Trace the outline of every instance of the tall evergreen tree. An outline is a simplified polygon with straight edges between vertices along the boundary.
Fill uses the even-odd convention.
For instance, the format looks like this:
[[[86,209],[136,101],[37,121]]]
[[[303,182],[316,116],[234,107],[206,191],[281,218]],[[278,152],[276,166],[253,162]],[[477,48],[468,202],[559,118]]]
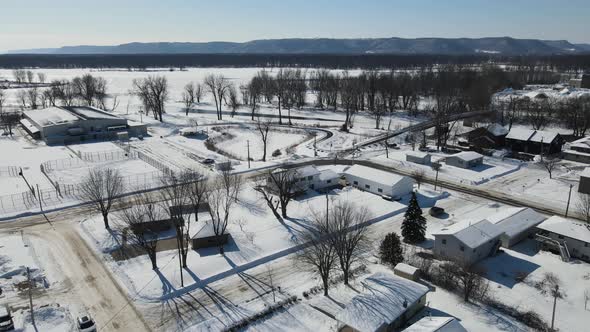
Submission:
[[[385,237],[381,243],[379,250],[379,256],[382,262],[394,266],[403,261],[403,250],[399,236],[395,233],[388,233]]]
[[[402,234],[404,242],[415,244],[415,243],[419,243],[425,240],[426,224],[426,219],[422,215],[422,211],[418,203],[417,198],[415,192],[413,192],[406,212],[404,218],[402,225]]]

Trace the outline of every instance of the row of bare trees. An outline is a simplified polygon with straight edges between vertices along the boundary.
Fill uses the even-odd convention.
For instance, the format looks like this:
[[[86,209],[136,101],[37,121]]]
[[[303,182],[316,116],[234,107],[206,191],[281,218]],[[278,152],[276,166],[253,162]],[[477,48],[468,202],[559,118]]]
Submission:
[[[46,79],[46,74],[42,72],[37,72],[37,74],[34,72],[30,70],[20,69],[16,69],[12,71],[13,76],[16,82],[20,84],[25,83],[26,83],[30,84],[35,83],[35,79],[37,78],[37,82],[42,84],[45,83]]]
[[[536,98],[530,98],[527,96],[520,96],[513,95],[502,98],[498,98],[494,102],[494,106],[498,111],[500,115],[500,120],[502,125],[507,125],[509,129],[516,123],[525,123],[530,125],[533,130],[541,130],[551,124],[562,124],[573,131],[573,136],[584,136],[590,126],[590,98],[586,96],[567,96],[557,99],[550,96],[540,95]]]
[[[40,88],[35,86],[28,88],[19,90],[16,96],[21,108],[26,109],[33,109],[44,108],[57,105],[66,106],[82,105],[83,106],[92,106],[112,111],[117,107],[117,99],[113,97],[113,103],[111,108],[107,107],[107,101],[110,97],[107,91],[107,81],[101,77],[96,77],[90,74],[85,75],[73,78],[72,80],[53,80],[48,88]]]

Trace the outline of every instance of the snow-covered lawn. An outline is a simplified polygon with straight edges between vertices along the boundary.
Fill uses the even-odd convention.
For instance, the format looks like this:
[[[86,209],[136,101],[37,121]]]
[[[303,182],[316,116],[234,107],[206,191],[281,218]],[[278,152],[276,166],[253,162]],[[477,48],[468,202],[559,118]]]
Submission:
[[[104,255],[109,265],[132,294],[136,294],[146,299],[168,298],[205,285],[241,270],[265,263],[292,253],[297,244],[298,234],[309,222],[311,211],[325,206],[326,196],[320,195],[305,196],[289,204],[289,217],[283,223],[279,222],[251,186],[247,185],[241,193],[239,203],[231,212],[232,224],[227,228],[231,236],[229,242],[225,247],[225,255],[219,255],[217,248],[194,250],[190,250],[188,258],[188,268],[184,276],[186,289],[180,289],[180,277],[176,261],[176,250],[158,252],[159,272],[153,271],[146,255],[115,263],[108,253]],[[372,222],[380,223],[396,216],[406,208],[402,203],[382,200],[379,196],[349,188],[329,194],[330,199],[340,199],[353,202],[361,206],[367,206],[373,217]],[[92,247],[101,254],[117,248],[117,241],[104,229],[100,218],[90,218],[82,222],[83,235]],[[203,221],[194,224],[190,227],[198,230]]]
[[[35,325],[32,324],[32,320],[29,309],[22,309],[13,313],[14,320],[16,331],[23,332],[35,332],[39,331],[48,332],[76,331],[77,327],[75,320],[71,315],[67,308],[54,305],[48,305],[34,310]]]
[[[104,169],[109,168],[118,171],[123,178],[132,178],[132,179],[145,177],[146,181],[151,181],[152,179],[151,173],[155,173],[159,170],[139,159],[128,159],[124,160],[100,163],[86,163],[77,167],[58,170],[48,173],[51,178],[61,184],[76,184],[80,183],[80,180],[87,176],[92,169]],[[146,174],[150,174],[149,178]]]
[[[263,154],[263,145],[261,139],[261,135],[255,127],[214,127],[212,131],[218,132],[215,136],[210,133],[210,138],[214,143],[216,148],[222,151],[229,156],[233,156],[237,159],[242,160],[247,160],[248,156],[248,141],[250,144],[250,158],[257,160],[262,158]],[[291,147],[298,145],[311,138],[308,132],[301,130],[283,128],[285,129],[271,129],[268,134],[267,151],[266,160],[281,159],[290,154],[286,150]],[[281,154],[273,157],[274,150],[279,150]]]

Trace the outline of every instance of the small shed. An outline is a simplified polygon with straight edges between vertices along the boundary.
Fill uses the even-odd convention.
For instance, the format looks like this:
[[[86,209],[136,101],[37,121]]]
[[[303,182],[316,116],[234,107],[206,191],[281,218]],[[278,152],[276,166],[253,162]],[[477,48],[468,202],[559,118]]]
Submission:
[[[429,165],[431,162],[431,154],[425,152],[417,151],[410,151],[406,152],[406,161],[416,163],[416,164]]]
[[[450,156],[446,158],[445,162],[449,165],[457,167],[466,169],[475,167],[483,164],[483,156],[477,152],[469,151],[465,151]]]
[[[394,268],[394,274],[401,277],[414,281],[417,281],[419,278],[419,274],[420,270],[417,268],[407,264],[403,263],[398,263]]]
[[[211,222],[206,222],[192,237],[192,248],[196,250],[197,249],[214,247],[227,244],[229,238],[229,234],[225,233],[221,235],[216,235],[213,226]]]
[[[590,194],[590,167],[586,167],[580,174],[580,178],[578,190],[579,193]]]

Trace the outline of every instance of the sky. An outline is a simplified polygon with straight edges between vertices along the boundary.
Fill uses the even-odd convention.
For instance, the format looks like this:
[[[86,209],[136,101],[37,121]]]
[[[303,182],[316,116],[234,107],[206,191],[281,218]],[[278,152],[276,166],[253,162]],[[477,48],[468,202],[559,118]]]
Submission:
[[[92,0],[0,0],[0,51],[79,45],[114,45],[131,42],[182,41],[191,42],[224,41],[242,42],[256,39],[325,37],[329,38],[430,37],[489,37],[508,36],[517,38],[564,39],[577,43],[590,43],[590,0],[408,0],[404,1],[392,0],[233,0]]]

